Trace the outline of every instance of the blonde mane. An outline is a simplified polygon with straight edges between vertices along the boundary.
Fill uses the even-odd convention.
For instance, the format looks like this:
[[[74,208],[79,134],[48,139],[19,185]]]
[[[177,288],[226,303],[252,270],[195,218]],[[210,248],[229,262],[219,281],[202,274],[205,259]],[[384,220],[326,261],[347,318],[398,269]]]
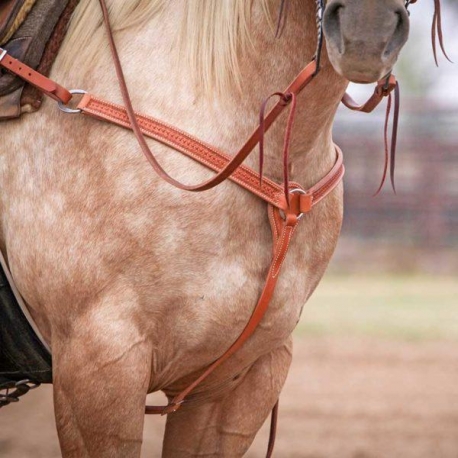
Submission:
[[[220,91],[234,85],[241,87],[239,59],[250,49],[251,41],[252,0],[188,0],[183,3],[185,9],[181,26],[177,38],[181,52],[180,56],[191,70],[202,89]],[[81,0],[70,26],[66,40],[70,48],[84,50],[86,63],[97,61],[97,54],[106,44],[106,37],[102,27],[100,8],[96,0]],[[150,21],[159,20],[162,11],[171,4],[164,0],[135,0],[131,1],[111,0],[109,4],[110,16],[114,30],[123,30],[143,25]],[[268,0],[254,0],[259,2],[271,25],[272,22]],[[70,68],[71,61],[63,57],[61,62],[64,68]]]

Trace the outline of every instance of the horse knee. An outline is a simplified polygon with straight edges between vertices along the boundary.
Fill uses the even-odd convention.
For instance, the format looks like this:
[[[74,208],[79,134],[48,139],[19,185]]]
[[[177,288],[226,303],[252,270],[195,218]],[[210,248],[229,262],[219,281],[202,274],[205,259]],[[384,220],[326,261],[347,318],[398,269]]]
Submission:
[[[140,457],[145,402],[150,377],[151,365],[151,349],[147,342],[142,341],[129,343],[113,336],[116,343],[102,347],[92,348],[79,339],[72,339],[53,348],[54,396],[56,421],[63,457],[69,457]]]
[[[285,345],[259,358],[245,374],[241,377],[236,387],[217,400],[194,406],[190,404],[187,409],[183,409],[174,414],[168,416],[164,443],[163,458],[185,458],[200,456],[227,457],[233,458],[243,456],[250,446],[259,430],[277,401],[287,376],[291,361],[291,340]]]

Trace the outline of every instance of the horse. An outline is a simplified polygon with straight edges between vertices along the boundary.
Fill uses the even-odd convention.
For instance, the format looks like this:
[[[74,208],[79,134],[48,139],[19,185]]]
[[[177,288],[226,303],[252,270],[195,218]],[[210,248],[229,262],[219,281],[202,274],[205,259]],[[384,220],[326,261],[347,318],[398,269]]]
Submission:
[[[2,125],[0,180],[0,247],[5,254],[16,283],[43,337],[52,349],[55,417],[63,457],[140,457],[146,394],[161,390],[170,399],[197,376],[232,344],[247,323],[260,291],[270,256],[270,233],[264,203],[229,181],[205,193],[193,194],[172,187],[153,174],[130,132],[78,116],[64,115],[48,100],[39,113]],[[222,0],[190,1],[138,0],[134,2],[109,1],[111,18],[135,108],[172,124],[232,154],[257,123],[260,103],[271,93],[285,86],[312,57],[316,47],[316,6],[313,0],[291,0],[280,36],[275,35],[276,0]],[[267,314],[246,344],[197,388],[178,412],[168,415],[163,446],[163,457],[216,456],[243,456],[280,395],[292,358],[292,334],[305,304],[323,275],[337,243],[343,214],[343,189],[340,185],[312,211],[305,215],[296,234]],[[404,0],[328,0],[323,20],[326,40],[319,76],[300,94],[290,153],[290,177],[308,188],[331,170],[337,156],[331,132],[336,111],[349,82],[372,83],[389,74],[408,36],[409,20]],[[88,88],[113,101],[122,103],[97,1],[80,0],[51,77],[70,86]],[[207,169],[164,145],[149,141],[163,167],[182,182],[198,182],[211,176]],[[281,183],[284,118],[265,135],[264,175]],[[245,163],[256,168],[258,159],[250,156]]]

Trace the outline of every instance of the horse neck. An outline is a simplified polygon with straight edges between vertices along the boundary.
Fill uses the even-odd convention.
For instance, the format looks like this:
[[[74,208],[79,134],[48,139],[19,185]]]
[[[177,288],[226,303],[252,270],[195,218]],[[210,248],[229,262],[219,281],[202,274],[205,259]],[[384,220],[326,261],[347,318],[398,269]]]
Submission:
[[[235,153],[258,123],[260,105],[269,94],[284,89],[313,56],[316,45],[315,2],[291,2],[287,25],[281,37],[276,39],[260,3],[254,1],[251,22],[254,31],[251,36],[252,48],[240,58],[241,90],[233,86],[222,92],[202,90],[186,66],[177,43],[177,31],[181,30],[184,20],[182,8],[177,8],[181,0],[167,3],[159,17],[155,15],[144,24],[130,27],[116,34],[135,108],[179,127],[229,153]],[[299,97],[290,155],[292,167],[291,178],[306,186],[311,185],[328,169],[335,157],[331,134],[334,115],[347,83],[334,72],[324,52],[323,69],[319,76]],[[110,54],[106,46],[97,53],[97,65],[89,69],[81,47],[67,43],[61,53],[72,65],[61,72],[63,80],[83,77],[91,91],[115,101],[121,102]],[[285,119],[281,118],[266,137],[265,175],[280,181],[282,176],[282,153]],[[258,161],[255,153],[246,162],[256,168]],[[96,41],[87,46],[100,46]],[[105,34],[102,28],[96,34]]]

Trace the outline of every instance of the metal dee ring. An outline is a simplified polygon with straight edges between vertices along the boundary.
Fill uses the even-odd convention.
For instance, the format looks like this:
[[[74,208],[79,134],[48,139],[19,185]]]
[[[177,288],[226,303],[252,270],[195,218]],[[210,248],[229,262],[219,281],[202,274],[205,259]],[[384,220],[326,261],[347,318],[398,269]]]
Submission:
[[[307,193],[307,192],[300,188],[294,188],[289,191],[292,194],[299,194],[306,195]],[[298,221],[302,219],[304,215],[304,213],[300,213],[297,217]]]
[[[72,114],[76,114],[81,113],[82,109],[76,109],[70,108],[67,106],[61,101],[58,102],[58,107],[62,112]],[[68,91],[73,95],[82,95],[87,94],[87,91],[80,89],[75,89]]]

